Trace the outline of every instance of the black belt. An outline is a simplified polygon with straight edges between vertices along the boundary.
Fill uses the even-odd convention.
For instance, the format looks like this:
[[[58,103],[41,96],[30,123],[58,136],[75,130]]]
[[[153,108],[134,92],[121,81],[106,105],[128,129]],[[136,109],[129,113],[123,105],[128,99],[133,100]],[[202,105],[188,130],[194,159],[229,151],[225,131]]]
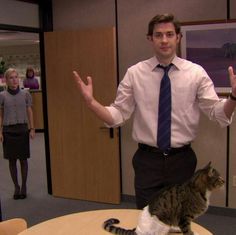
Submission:
[[[164,151],[156,147],[151,146],[144,144],[139,143],[138,146],[141,149],[145,151],[157,153],[163,154],[164,156],[173,155],[184,151],[190,148],[191,146],[190,144],[182,146],[183,147],[175,148],[171,148],[167,150]]]

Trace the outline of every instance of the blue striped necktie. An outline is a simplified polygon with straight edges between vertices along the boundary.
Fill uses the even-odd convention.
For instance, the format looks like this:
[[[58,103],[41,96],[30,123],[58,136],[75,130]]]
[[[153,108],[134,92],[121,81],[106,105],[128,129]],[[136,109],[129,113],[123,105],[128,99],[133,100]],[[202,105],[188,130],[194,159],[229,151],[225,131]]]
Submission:
[[[168,74],[169,70],[172,65],[172,64],[169,65],[165,67],[161,65],[157,65],[164,70],[164,75],[161,81],[160,90],[159,102],[158,121],[157,143],[158,146],[161,150],[166,151],[171,148],[171,87],[170,80]]]

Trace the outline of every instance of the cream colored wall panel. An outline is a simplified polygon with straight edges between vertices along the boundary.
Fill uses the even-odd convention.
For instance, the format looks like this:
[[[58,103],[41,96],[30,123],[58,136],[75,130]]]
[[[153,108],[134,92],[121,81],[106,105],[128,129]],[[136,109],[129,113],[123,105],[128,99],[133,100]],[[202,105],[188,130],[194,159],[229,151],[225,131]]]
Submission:
[[[174,13],[174,14],[178,16],[179,20],[184,21],[196,21],[207,20],[226,19],[227,17],[227,1],[225,0],[206,0],[208,1],[202,0],[172,0],[167,3],[165,3],[165,8],[169,3],[169,11]],[[214,6],[214,10],[210,10],[213,8]]]
[[[218,0],[217,2],[214,0],[187,0],[156,1],[136,0],[118,0],[118,18],[119,40],[118,38],[119,47],[120,80],[122,78],[127,68],[137,62],[148,57],[151,53],[147,39],[146,41],[146,36],[148,23],[153,16],[167,12],[175,14],[179,20],[183,22],[192,21],[226,19],[227,17],[227,9],[225,0]],[[212,7],[214,5],[214,11],[209,11]]]
[[[39,26],[39,22],[38,5],[36,4],[29,3],[25,2],[4,0],[0,0],[0,6],[1,4],[0,11],[0,24],[5,24],[21,26],[30,27],[34,27],[38,28]]]
[[[224,179],[226,179],[226,162],[227,152],[226,147],[227,147],[226,143],[227,139],[227,128],[222,128],[216,123],[209,120],[206,116],[202,114],[200,120],[198,135],[194,142],[192,146],[195,151],[197,155],[198,163],[197,168],[201,168],[205,166],[210,160],[213,166],[218,170]],[[212,193],[210,205],[216,206],[220,206],[224,207],[226,202],[225,197],[226,199],[226,194],[225,187],[221,189],[216,191]]]
[[[236,178],[236,144],[235,146],[236,140],[236,117],[234,117],[234,119],[230,127],[230,149],[229,154],[230,152],[229,173],[229,207],[234,208],[236,208],[236,186],[233,186],[233,179],[234,175]]]
[[[82,29],[92,28],[99,27],[106,27],[115,26],[115,1],[110,0],[88,1],[66,0],[68,1],[60,0],[52,0],[53,4],[53,24],[55,30]],[[96,39],[93,40],[96,42]]]
[[[132,159],[135,152],[137,148],[137,142],[133,141],[131,133],[132,133],[132,120],[129,120],[126,124],[126,125],[121,128],[121,136],[122,134],[121,143],[121,153],[122,159],[121,163],[122,175],[122,190],[123,194],[130,195],[135,195],[134,184],[134,172],[132,164]]]
[[[236,0],[230,0],[230,18],[232,19],[236,19]]]

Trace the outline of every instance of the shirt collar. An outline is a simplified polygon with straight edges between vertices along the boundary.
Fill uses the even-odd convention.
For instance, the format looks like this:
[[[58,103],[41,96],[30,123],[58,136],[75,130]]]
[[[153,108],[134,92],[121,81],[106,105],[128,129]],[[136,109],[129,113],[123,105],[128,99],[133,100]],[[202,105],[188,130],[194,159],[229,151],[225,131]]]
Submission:
[[[182,59],[177,56],[175,56],[172,61],[171,63],[179,70],[181,69],[181,63]],[[156,57],[157,56],[153,56],[150,60],[151,65],[151,69],[152,71],[156,68],[159,63],[160,65],[160,63]]]
[[[182,59],[180,57],[176,56],[175,56],[172,61],[172,64],[179,70],[181,70],[181,66],[182,62],[181,63]]]
[[[8,86],[7,90],[11,95],[15,95],[19,93],[20,89],[18,85],[17,89],[14,89],[14,90],[9,87]]]

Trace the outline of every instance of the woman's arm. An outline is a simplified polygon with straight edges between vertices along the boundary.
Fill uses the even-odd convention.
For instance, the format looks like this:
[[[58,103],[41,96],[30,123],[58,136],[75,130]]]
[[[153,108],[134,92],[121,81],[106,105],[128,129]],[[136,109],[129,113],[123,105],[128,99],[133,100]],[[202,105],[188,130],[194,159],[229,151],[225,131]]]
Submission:
[[[3,136],[2,132],[3,124],[3,113],[4,111],[1,107],[0,110],[0,142],[3,142]]]
[[[28,106],[27,109],[27,113],[29,122],[30,132],[30,137],[33,139],[35,135],[35,131],[34,124],[33,114],[32,107]]]

